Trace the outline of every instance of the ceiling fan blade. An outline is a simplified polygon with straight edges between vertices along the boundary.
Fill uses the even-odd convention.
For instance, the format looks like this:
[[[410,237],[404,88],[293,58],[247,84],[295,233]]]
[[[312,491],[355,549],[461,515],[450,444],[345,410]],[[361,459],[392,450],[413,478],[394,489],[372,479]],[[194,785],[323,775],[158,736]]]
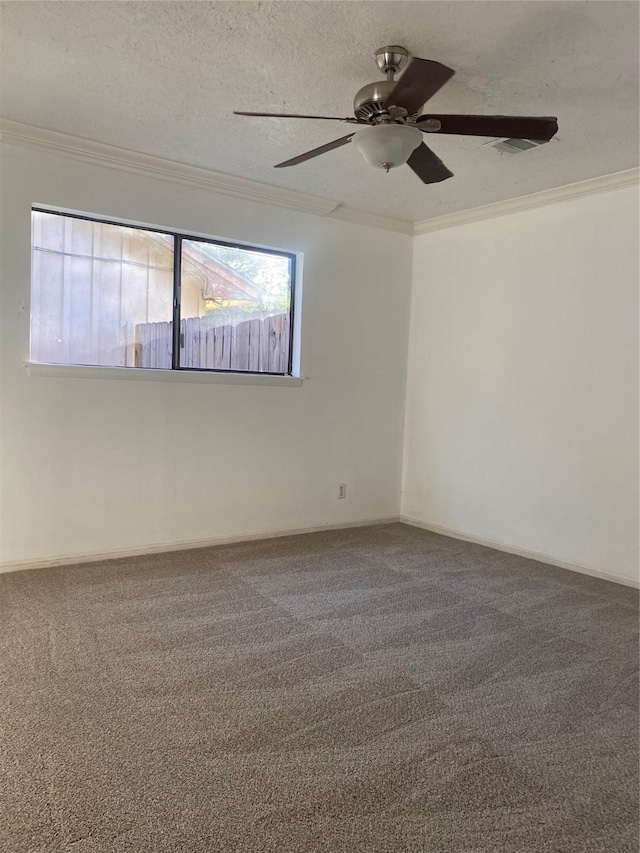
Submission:
[[[431,120],[439,120],[441,127],[434,133],[525,139],[543,141],[548,141],[554,136],[558,129],[557,119],[553,117],[484,116],[480,115],[430,115],[422,115],[416,120],[416,124],[419,128],[421,123]]]
[[[279,168],[293,166],[349,143],[355,134],[353,133],[338,139],[293,158],[276,165],[275,168]]]
[[[407,110],[408,115],[413,115],[455,74],[453,70],[442,64],[434,61],[414,58],[409,65],[384,102],[384,107],[397,106]]]
[[[407,162],[409,166],[424,183],[437,183],[452,177],[453,175],[439,158],[422,142],[413,152]]]
[[[232,111],[236,115],[258,117],[267,117],[290,118],[304,119],[327,120],[339,121],[353,123],[367,123],[365,122],[361,122],[357,119],[352,117],[346,117],[344,118],[338,117],[307,115],[276,113],[250,112],[241,111]]]

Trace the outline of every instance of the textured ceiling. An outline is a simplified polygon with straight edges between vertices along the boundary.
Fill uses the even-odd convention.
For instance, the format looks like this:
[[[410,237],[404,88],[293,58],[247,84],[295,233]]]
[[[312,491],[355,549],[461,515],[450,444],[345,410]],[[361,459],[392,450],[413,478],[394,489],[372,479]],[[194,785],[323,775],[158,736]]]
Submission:
[[[518,0],[497,2],[384,2],[152,2],[10,2],[2,6],[2,85],[0,112],[8,118],[340,201],[355,209],[415,221],[638,166],[638,4],[634,2],[551,2]],[[560,132],[549,144],[519,155],[500,154],[482,139],[428,136],[426,140],[456,176],[441,184],[424,186],[406,166],[386,174],[367,165],[350,145],[293,168],[274,171],[274,164],[345,134],[347,125],[318,121],[233,117],[232,109],[350,115],[355,91],[380,76],[372,57],[375,48],[388,43],[403,44],[415,55],[443,62],[457,70],[456,76],[430,101],[429,112],[558,115]]]

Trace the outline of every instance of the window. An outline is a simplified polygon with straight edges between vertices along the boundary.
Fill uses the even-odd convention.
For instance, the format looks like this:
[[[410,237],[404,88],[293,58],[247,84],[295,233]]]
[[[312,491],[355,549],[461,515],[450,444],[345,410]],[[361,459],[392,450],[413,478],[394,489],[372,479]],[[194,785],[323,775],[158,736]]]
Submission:
[[[32,214],[31,362],[58,364],[219,371],[287,375],[292,373],[292,331],[295,272],[295,255],[284,252],[247,246],[34,208]]]

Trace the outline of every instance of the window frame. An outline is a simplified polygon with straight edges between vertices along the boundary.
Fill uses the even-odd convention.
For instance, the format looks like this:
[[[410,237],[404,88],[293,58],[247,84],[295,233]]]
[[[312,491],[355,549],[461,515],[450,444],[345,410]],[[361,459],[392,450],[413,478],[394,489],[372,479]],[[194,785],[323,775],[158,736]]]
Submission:
[[[175,373],[215,374],[220,376],[265,377],[275,377],[294,380],[299,377],[295,371],[296,359],[294,351],[296,344],[297,299],[299,286],[298,275],[298,253],[220,238],[114,218],[110,218],[33,203],[29,212],[52,214],[75,219],[163,234],[173,238],[172,352],[170,368],[145,368],[83,364],[48,363],[27,362],[32,368],[39,364],[61,368],[83,368],[114,371],[133,371],[148,370],[165,375]],[[184,240],[200,243],[204,243],[288,258],[290,263],[289,349],[286,373],[269,371],[235,370],[223,368],[200,368],[180,365],[181,280],[182,276],[182,244]],[[30,279],[30,302],[32,293],[32,273]],[[29,327],[31,349],[31,317]]]

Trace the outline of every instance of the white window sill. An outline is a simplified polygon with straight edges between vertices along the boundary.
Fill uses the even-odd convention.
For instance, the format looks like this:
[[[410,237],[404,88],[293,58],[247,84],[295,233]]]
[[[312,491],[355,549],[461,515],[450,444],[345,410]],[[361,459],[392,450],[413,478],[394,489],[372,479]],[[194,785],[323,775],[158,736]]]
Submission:
[[[180,382],[211,384],[250,385],[298,387],[302,384],[302,378],[298,377],[263,374],[177,370],[125,367],[110,367],[79,365],[61,365],[46,363],[25,362],[24,365],[31,376],[61,378],[118,379],[141,381]]]

